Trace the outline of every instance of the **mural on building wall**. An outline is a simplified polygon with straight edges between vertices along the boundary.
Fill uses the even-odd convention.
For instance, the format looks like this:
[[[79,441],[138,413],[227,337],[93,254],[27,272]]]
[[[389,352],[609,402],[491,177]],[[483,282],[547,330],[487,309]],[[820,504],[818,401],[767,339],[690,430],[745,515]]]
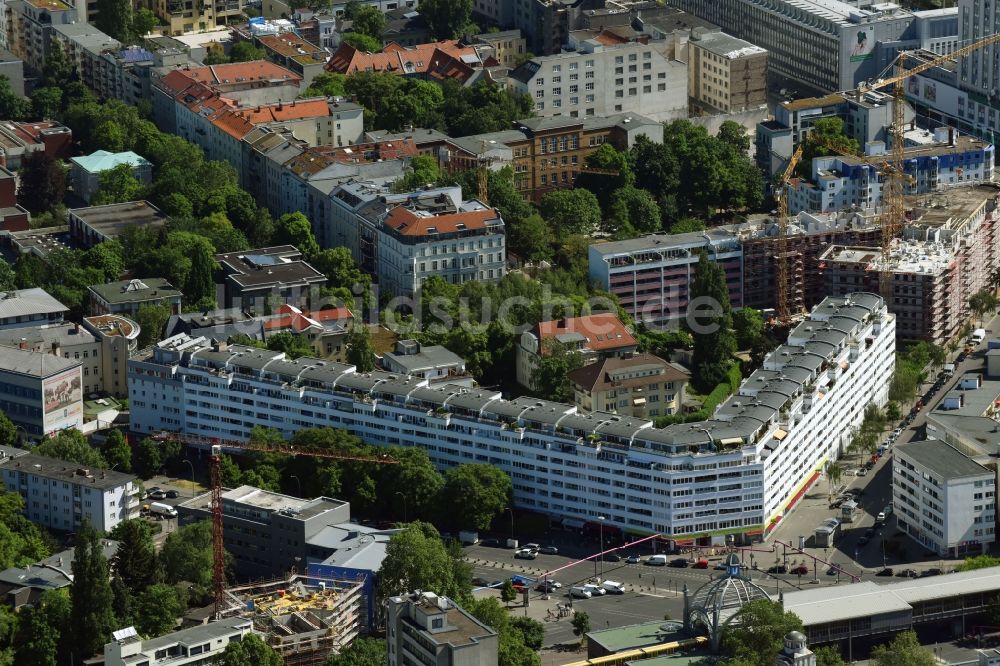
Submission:
[[[44,412],[46,420],[69,418],[82,412],[82,392],[80,371],[78,367],[45,380],[43,384]]]
[[[873,57],[874,41],[873,37],[870,33],[870,29],[864,28],[856,30],[855,39],[849,43],[851,48],[850,57],[850,62],[859,62],[868,60]]]

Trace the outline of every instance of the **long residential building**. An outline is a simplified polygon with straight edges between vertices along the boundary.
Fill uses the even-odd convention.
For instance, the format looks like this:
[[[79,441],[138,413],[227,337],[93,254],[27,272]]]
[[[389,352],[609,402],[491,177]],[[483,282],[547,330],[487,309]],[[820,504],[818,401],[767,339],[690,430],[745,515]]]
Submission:
[[[498,390],[429,384],[429,380],[382,372],[360,373],[352,366],[305,357],[292,360],[282,353],[179,335],[165,340],[129,362],[131,426],[138,436],[166,430],[205,437],[247,440],[255,426],[273,427],[287,436],[304,427],[339,427],[373,445],[416,446],[426,450],[436,466],[446,469],[469,461],[493,465],[512,476],[514,504],[559,518],[588,521],[605,515],[608,524],[637,534],[664,533],[681,542],[724,543],[728,534],[740,541],[766,536],[819,476],[826,460],[836,457],[869,404],[884,405],[894,364],[895,320],[877,294],[858,293],[823,301],[710,420],[655,429],[650,421],[600,412],[582,415],[575,406],[524,397],[506,401]]]
[[[926,48],[942,54],[954,51],[958,42],[958,9],[910,12],[893,3],[870,4],[865,8],[837,0],[730,0],[726,2],[699,0],[671,0],[670,4],[721,27],[726,33],[764,48],[769,52],[769,66],[779,74],[801,83],[814,91],[829,92],[852,89],[860,82],[878,77],[902,49]]]

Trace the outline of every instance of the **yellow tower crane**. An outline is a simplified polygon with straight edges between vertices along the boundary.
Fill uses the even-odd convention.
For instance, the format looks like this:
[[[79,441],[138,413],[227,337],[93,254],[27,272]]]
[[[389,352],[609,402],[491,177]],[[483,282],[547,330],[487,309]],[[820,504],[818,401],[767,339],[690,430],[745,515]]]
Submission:
[[[793,315],[789,294],[788,245],[787,237],[789,221],[787,185],[802,157],[805,143],[801,141],[775,186],[775,195],[778,205],[778,230],[776,264],[777,300],[776,305],[776,312],[779,322],[787,322]]]

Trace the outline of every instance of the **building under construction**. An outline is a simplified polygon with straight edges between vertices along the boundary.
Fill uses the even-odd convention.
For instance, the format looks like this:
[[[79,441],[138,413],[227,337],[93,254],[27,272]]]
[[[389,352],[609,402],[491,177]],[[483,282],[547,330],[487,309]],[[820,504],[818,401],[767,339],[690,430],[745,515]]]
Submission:
[[[788,293],[790,313],[807,312],[827,297],[826,286],[818,272],[820,256],[831,244],[877,247],[880,241],[880,231],[872,213],[842,212],[838,213],[801,213],[789,222],[787,231]],[[775,307],[775,296],[778,292],[777,283],[778,225],[771,222],[764,224],[761,233],[747,236],[742,242],[743,260],[743,305],[763,310]]]
[[[253,630],[261,634],[266,642],[281,655],[286,666],[319,666],[332,654],[338,652],[358,636],[361,625],[363,582],[310,575],[293,575],[287,578],[238,586],[225,591],[225,606],[221,613],[224,618],[240,617],[253,621]]]
[[[860,291],[879,292],[879,275],[886,272],[892,273],[892,298],[888,307],[897,317],[896,329],[898,338],[945,344],[959,334],[972,315],[969,304],[970,297],[978,291],[989,287],[989,275],[1000,266],[1000,228],[998,210],[1000,203],[1000,186],[990,185],[950,189],[943,193],[907,198],[908,220],[901,238],[894,241],[886,258],[877,247],[833,245],[822,254],[817,273],[828,295],[833,296]]]

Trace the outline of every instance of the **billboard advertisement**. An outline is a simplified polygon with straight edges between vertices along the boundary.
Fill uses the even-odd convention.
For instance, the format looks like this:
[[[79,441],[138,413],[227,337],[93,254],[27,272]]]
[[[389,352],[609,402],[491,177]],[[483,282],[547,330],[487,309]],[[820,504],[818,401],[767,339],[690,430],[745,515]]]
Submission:
[[[79,421],[82,417],[82,383],[80,366],[44,380],[42,384],[45,429],[47,432],[65,426],[59,423],[68,420]]]
[[[850,62],[859,62],[866,61],[872,58],[875,42],[873,31],[871,27],[867,27],[857,29],[854,34],[854,38],[848,41],[847,45],[850,49]]]

